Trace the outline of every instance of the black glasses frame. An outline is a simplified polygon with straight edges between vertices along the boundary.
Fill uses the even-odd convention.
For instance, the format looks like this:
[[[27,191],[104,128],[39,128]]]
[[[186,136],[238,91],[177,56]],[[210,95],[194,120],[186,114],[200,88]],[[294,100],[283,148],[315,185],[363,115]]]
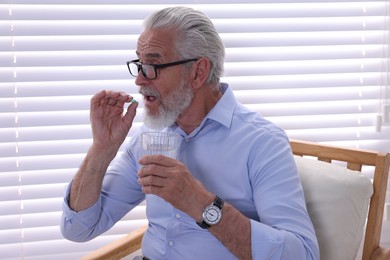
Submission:
[[[159,69],[174,66],[183,64],[194,61],[196,61],[199,59],[187,59],[174,62],[167,63],[163,64],[147,64],[141,63],[139,59],[134,59],[136,60],[127,61],[126,63],[129,71],[132,76],[136,77],[138,76],[140,71],[141,71],[143,76],[148,79],[151,80],[156,79],[158,75],[157,73],[157,69]],[[154,67],[155,77],[151,78],[147,77],[146,73],[143,68],[143,65],[146,65]],[[136,75],[133,74],[130,68],[130,64],[134,64],[136,65],[138,70],[138,74]]]

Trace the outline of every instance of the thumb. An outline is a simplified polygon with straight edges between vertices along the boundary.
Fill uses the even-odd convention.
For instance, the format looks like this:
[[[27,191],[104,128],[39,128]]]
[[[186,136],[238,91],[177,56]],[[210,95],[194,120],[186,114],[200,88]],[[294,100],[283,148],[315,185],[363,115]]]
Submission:
[[[136,110],[138,106],[138,102],[131,102],[131,104],[129,105],[125,114],[123,117],[123,121],[128,127],[130,129],[132,125],[134,119],[136,115]]]

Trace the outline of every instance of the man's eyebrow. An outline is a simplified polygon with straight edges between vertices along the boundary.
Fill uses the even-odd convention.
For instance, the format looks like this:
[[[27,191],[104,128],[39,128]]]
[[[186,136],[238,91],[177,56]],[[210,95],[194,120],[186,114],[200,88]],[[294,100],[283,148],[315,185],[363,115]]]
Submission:
[[[162,56],[161,54],[157,53],[148,53],[144,56],[147,58],[161,58]],[[137,52],[136,50],[136,54],[139,58],[140,54],[138,51]]]

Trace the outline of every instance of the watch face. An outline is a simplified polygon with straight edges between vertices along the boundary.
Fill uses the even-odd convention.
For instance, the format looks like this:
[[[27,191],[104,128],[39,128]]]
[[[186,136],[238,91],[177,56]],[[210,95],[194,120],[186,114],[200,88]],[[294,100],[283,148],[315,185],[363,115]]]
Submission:
[[[221,217],[221,211],[217,206],[211,205],[207,207],[203,213],[203,218],[206,223],[210,225],[212,225],[216,224],[220,221]]]

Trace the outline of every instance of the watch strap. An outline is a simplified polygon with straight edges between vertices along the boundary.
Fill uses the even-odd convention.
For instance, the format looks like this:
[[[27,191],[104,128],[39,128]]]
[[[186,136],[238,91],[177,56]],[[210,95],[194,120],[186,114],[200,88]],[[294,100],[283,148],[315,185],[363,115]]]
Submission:
[[[208,229],[210,226],[211,225],[207,224],[203,219],[202,222],[196,222],[200,227],[204,229]]]
[[[214,199],[213,205],[217,206],[218,208],[222,210],[222,209],[224,202],[220,197],[216,196],[215,201]]]

